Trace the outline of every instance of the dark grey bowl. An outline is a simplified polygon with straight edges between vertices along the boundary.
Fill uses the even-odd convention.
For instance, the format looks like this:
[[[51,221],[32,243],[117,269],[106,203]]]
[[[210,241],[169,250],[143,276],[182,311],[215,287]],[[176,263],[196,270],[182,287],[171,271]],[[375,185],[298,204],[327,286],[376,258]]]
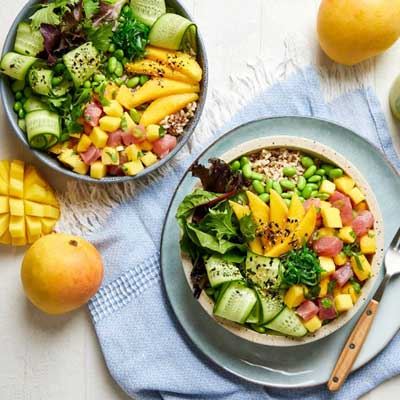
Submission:
[[[197,110],[194,117],[185,128],[185,132],[179,140],[177,146],[166,157],[150,167],[146,168],[142,172],[135,176],[107,177],[100,180],[94,179],[87,175],[80,175],[66,168],[53,157],[44,152],[30,149],[24,132],[19,128],[17,116],[13,110],[14,97],[10,87],[9,81],[4,75],[0,80],[0,96],[8,119],[16,135],[22,142],[37,158],[52,169],[70,177],[81,180],[94,183],[119,183],[139,179],[153,172],[173,158],[187,142],[189,138],[193,133],[199,121],[205,104],[208,82],[208,69],[206,53],[204,43],[199,33],[198,38],[198,59],[203,69],[203,79],[201,85],[200,97]],[[34,5],[38,3],[38,0],[29,0],[15,19],[6,38],[3,49],[3,55],[7,52],[13,49],[16,31],[18,23],[27,19],[34,11]],[[166,0],[167,5],[173,8],[178,13],[187,18],[192,19],[184,7],[176,0]]]

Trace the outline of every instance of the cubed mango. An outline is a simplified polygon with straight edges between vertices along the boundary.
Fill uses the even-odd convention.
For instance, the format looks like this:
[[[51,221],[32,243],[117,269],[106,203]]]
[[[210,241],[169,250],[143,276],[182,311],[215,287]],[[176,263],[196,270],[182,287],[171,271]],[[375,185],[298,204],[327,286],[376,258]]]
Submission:
[[[353,307],[353,303],[351,295],[347,294],[340,294],[334,297],[335,308],[339,313],[344,312],[349,310]]]
[[[333,273],[335,272],[336,268],[334,261],[332,258],[323,256],[320,256],[319,259],[321,268],[324,270],[321,274],[321,277],[325,278],[325,277],[329,276]]]
[[[308,331],[312,333],[316,331],[321,328],[322,324],[322,322],[316,315],[307,321],[304,321],[303,324]]]
[[[83,134],[80,139],[77,146],[77,152],[81,153],[82,152],[86,152],[92,143],[92,141],[89,136],[88,136],[85,134]]]
[[[366,257],[363,255],[353,255],[350,260],[353,271],[357,277],[360,281],[363,281],[371,277],[372,273],[372,269],[370,264]]]
[[[328,228],[339,228],[343,227],[339,209],[335,208],[336,207],[332,207],[330,208],[325,208],[321,209],[321,213],[323,221],[324,226]]]
[[[100,161],[95,161],[90,167],[90,176],[95,179],[100,179],[102,178],[106,175],[107,171],[107,167]]]
[[[144,167],[141,161],[139,160],[134,160],[136,161],[131,161],[124,164],[122,168],[126,175],[132,176],[136,175],[144,169]]]
[[[108,135],[103,129],[99,127],[94,127],[90,135],[90,139],[96,147],[100,149],[105,147],[107,143],[108,139]],[[110,118],[114,118],[112,117],[107,117]]]
[[[143,164],[147,167],[148,167],[154,164],[158,161],[157,155],[149,151],[150,152],[146,152],[140,159]]]
[[[106,132],[114,132],[120,128],[121,124],[121,118],[117,117],[105,116],[101,118],[100,117],[99,123],[100,129]],[[94,143],[93,139],[92,140]]]
[[[351,190],[354,187],[355,183],[353,179],[346,175],[344,176],[343,176],[334,180],[334,182],[338,190],[346,194],[348,194]]]
[[[361,237],[360,242],[360,249],[363,254],[373,254],[375,253],[377,248],[376,241],[376,236],[374,231],[370,230],[367,234]]]
[[[293,308],[299,306],[305,299],[304,293],[305,289],[302,285],[294,285],[290,287],[286,293],[284,299],[284,303],[288,306],[286,307]]]
[[[356,205],[360,203],[365,200],[365,196],[364,195],[358,187],[353,187],[348,193],[349,196],[354,204]]]
[[[354,243],[357,237],[352,227],[351,226],[348,226],[341,228],[339,231],[338,237],[345,243]]]
[[[336,187],[335,183],[325,179],[326,180],[323,180],[320,186],[319,191],[321,193],[333,194],[336,189]]]

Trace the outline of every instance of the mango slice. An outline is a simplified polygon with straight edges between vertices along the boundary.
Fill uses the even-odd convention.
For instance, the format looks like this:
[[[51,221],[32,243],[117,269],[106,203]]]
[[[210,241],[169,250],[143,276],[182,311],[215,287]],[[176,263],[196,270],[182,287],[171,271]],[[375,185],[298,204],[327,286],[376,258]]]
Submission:
[[[186,94],[181,94],[168,96],[160,98],[151,103],[147,109],[143,113],[139,123],[146,127],[152,124],[156,124],[163,120],[167,116],[173,114],[179,111],[189,104],[193,102],[198,100],[199,96],[197,93],[190,93]]]
[[[25,166],[24,162],[17,160],[12,161],[2,160],[0,164],[0,244],[11,244],[14,246],[22,246],[35,241],[45,234],[51,233],[60,215],[59,204],[57,199],[53,190],[43,178],[39,174],[33,166]]]

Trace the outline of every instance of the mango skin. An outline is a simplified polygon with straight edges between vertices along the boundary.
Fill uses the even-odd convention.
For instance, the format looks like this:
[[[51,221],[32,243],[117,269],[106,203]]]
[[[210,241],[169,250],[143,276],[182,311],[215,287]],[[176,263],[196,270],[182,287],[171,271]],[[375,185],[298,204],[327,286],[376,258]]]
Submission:
[[[42,311],[49,314],[62,314],[73,310],[86,303],[98,290],[102,281],[104,272],[102,259],[99,253],[93,245],[82,238],[60,233],[45,236],[36,241],[26,253],[22,262],[21,275],[22,284],[26,295],[31,302]]]
[[[324,51],[332,60],[345,65],[353,65],[379,54],[389,48],[400,36],[400,0],[321,0],[317,21],[317,28],[320,45]]]

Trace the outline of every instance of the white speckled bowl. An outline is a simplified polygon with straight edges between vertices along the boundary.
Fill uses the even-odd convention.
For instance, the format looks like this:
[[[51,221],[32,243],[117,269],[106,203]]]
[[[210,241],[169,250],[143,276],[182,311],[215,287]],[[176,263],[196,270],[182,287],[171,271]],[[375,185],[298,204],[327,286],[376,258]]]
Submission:
[[[243,155],[255,152],[264,148],[278,148],[282,147],[301,151],[339,166],[350,176],[354,179],[357,185],[365,194],[368,205],[375,218],[374,228],[377,236],[377,251],[372,260],[373,276],[363,285],[362,294],[353,308],[349,311],[340,315],[337,319],[326,325],[313,334],[309,334],[301,338],[295,338],[284,336],[260,334],[239,324],[234,323],[214,316],[212,312],[214,303],[203,291],[199,298],[199,302],[205,311],[222,326],[235,335],[255,343],[271,346],[283,346],[287,347],[305,344],[324,338],[344,326],[357,312],[363,306],[371,291],[382,265],[384,244],[383,219],[375,195],[364,178],[354,165],[334,150],[315,141],[298,137],[294,138],[290,136],[273,136],[252,140],[244,143],[223,154],[220,158],[227,162],[231,161]],[[187,281],[193,291],[190,276],[193,264],[186,255],[182,254],[182,264]]]

